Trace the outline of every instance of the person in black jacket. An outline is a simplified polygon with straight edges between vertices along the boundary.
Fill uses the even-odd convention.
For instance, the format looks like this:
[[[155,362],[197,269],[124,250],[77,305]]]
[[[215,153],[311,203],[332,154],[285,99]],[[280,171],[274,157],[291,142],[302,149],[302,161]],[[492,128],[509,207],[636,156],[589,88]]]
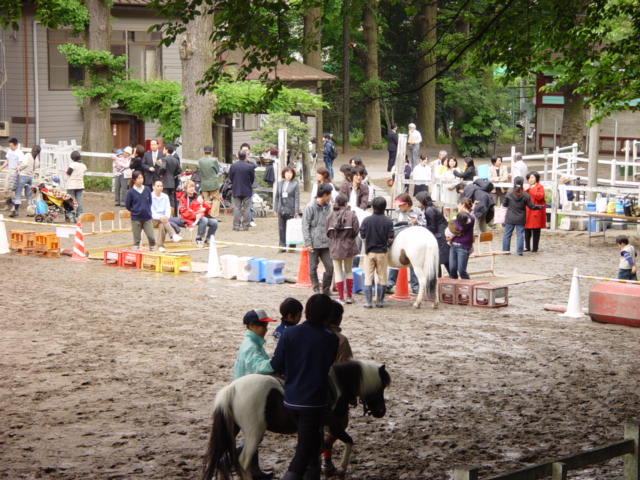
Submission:
[[[472,157],[465,157],[464,160],[466,166],[464,172],[461,173],[457,171],[453,170],[453,175],[459,178],[464,181],[472,181],[477,174],[475,165]]]
[[[255,168],[248,159],[245,151],[241,150],[238,154],[238,161],[232,164],[229,171],[229,178],[232,183],[233,223],[233,230],[248,230],[251,222],[250,210],[252,205],[253,187],[252,187],[255,177]]]
[[[285,329],[278,342],[271,363],[275,372],[283,374],[285,378],[284,393],[284,405],[292,414],[297,425],[298,437],[295,453],[283,480],[320,479],[319,453],[323,435],[322,423],[324,411],[327,405],[328,389],[328,372],[338,353],[339,341],[338,337],[327,329],[332,309],[333,301],[327,294],[316,293],[309,298],[305,307],[305,322],[292,328]]]
[[[541,210],[543,206],[534,204],[527,193],[523,191],[523,185],[524,181],[522,177],[516,177],[514,180],[514,187],[505,197],[503,201],[502,206],[507,208],[505,223],[505,228],[502,241],[502,249],[506,252],[510,252],[510,244],[512,235],[514,228],[516,231],[516,252],[518,256],[523,256],[524,240],[524,235],[526,219],[526,207],[532,210]]]
[[[424,210],[423,221],[423,226],[429,230],[435,237],[438,243],[439,251],[439,256],[438,277],[442,277],[441,265],[444,265],[448,273],[449,271],[449,260],[450,246],[446,239],[445,233],[448,223],[441,210],[436,207],[431,197],[428,193],[423,191],[418,193],[415,197],[419,207]]]
[[[176,177],[182,173],[179,160],[174,152],[175,152],[175,146],[171,143],[167,143],[163,149],[164,157],[158,160],[158,174],[160,179],[162,179],[164,193],[168,194],[172,208],[177,211],[176,197],[175,193],[176,189]]]
[[[475,233],[484,232],[488,231],[487,223],[491,221],[493,218],[495,202],[491,194],[484,190],[476,184],[465,184],[463,181],[456,186],[456,191],[462,196],[459,198],[469,198],[474,202],[473,213],[475,220],[476,229]]]
[[[388,161],[387,172],[391,172],[394,168],[396,159],[398,138],[397,129],[398,127],[396,123],[392,123],[391,128],[389,131],[387,139],[388,141],[388,150],[389,154]]]
[[[142,158],[142,171],[145,177],[145,186],[152,187],[154,181],[159,178],[158,169],[159,171],[158,162],[164,156],[163,152],[159,149],[158,142],[155,138],[150,141],[150,150],[145,152]]]

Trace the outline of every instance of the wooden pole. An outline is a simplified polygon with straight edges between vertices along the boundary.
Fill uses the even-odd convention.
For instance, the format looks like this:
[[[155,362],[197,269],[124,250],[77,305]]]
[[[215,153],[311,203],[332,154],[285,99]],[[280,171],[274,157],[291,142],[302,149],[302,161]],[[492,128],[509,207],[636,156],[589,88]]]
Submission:
[[[634,452],[631,454],[625,454],[623,458],[623,476],[624,480],[640,480],[640,464],[638,460],[640,440],[640,422],[635,420],[625,423],[625,439],[630,439],[634,441]]]
[[[478,468],[471,466],[461,466],[455,468],[453,474],[453,480],[478,480]]]
[[[566,464],[560,462],[556,462],[552,464],[552,480],[567,480],[568,468]]]

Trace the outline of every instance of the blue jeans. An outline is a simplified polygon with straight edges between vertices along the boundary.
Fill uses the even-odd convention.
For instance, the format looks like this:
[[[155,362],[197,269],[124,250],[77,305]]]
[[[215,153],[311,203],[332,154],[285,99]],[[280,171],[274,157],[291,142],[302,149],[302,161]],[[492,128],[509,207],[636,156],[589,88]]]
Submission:
[[[215,235],[218,227],[218,221],[213,218],[205,216],[201,218],[197,225],[198,229],[197,238],[202,238],[206,235],[205,240],[209,240],[212,235]],[[208,231],[206,230],[208,226]]]
[[[334,178],[333,163],[333,159],[332,159],[326,155],[325,154],[324,159],[325,166],[329,172],[332,179]]]
[[[31,199],[31,190],[33,178],[32,176],[23,175],[19,175],[18,180],[18,184],[15,193],[13,201],[14,205],[21,205],[21,196],[23,189],[25,192],[25,196],[28,205]]]
[[[450,278],[457,279],[459,277],[463,279],[470,279],[469,275],[467,272],[467,267],[470,249],[468,249],[457,243],[452,243],[450,251],[449,264]]]
[[[82,201],[82,197],[83,189],[68,189],[67,192],[70,195],[75,199],[78,205],[77,209],[76,214],[79,217],[83,212]]]
[[[502,242],[502,251],[510,251],[510,245],[512,234],[515,227],[516,233],[516,252],[519,256],[523,254],[524,238],[524,225],[518,225],[506,223]]]

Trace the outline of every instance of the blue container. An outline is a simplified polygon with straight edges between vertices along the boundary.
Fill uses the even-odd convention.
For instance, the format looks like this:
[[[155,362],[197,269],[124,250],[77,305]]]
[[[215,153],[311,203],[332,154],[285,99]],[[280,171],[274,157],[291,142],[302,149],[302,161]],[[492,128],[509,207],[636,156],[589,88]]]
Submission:
[[[47,206],[45,202],[43,201],[37,201],[35,202],[36,210],[36,214],[45,214],[47,211]]]
[[[598,229],[598,225],[595,217],[589,217],[588,223],[587,227],[589,231],[594,232],[599,231]],[[587,202],[586,205],[586,211],[589,212],[596,212],[596,203],[594,202]],[[601,230],[602,226],[600,226]]]
[[[489,169],[489,165],[487,164],[483,164],[478,166],[477,167],[477,176],[480,178],[484,179],[488,179]]]
[[[615,213],[618,214],[622,215],[624,214],[624,210],[623,203],[621,202],[616,202],[615,207]]]

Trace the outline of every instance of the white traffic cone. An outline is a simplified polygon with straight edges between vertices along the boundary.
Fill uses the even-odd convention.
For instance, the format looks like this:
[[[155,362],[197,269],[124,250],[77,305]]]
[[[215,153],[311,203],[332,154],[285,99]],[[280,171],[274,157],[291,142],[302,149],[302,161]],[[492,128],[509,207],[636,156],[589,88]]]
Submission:
[[[209,241],[209,258],[208,269],[206,277],[215,277],[213,278],[221,277],[222,275],[217,249],[215,242],[215,238],[213,234]]]
[[[582,309],[581,304],[580,291],[580,287],[578,275],[578,269],[574,268],[572,279],[570,292],[566,312],[560,315],[565,316],[573,318],[581,318],[585,316]]]
[[[3,215],[0,215],[0,254],[5,254],[9,253],[9,248],[6,231],[4,217]]]

